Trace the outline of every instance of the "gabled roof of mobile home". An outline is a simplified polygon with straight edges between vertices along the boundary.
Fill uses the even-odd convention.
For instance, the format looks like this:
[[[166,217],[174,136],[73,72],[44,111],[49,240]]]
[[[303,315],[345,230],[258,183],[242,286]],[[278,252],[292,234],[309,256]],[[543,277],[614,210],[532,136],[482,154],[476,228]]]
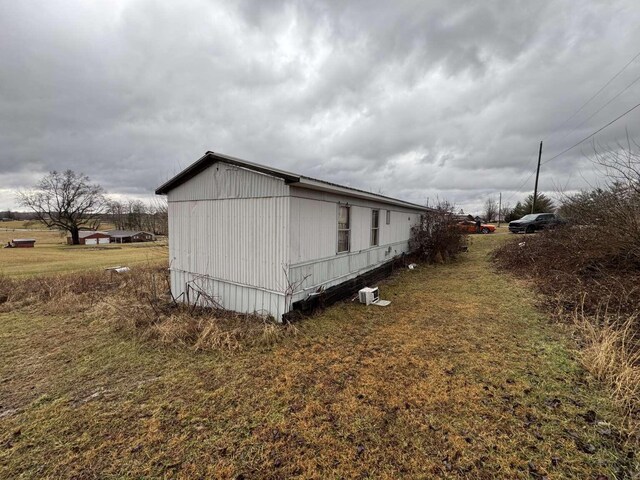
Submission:
[[[372,200],[413,209],[426,210],[432,210],[424,206],[346,186],[320,180],[294,173],[265,166],[222,154],[209,151],[198,160],[174,177],[156,189],[155,194],[165,194],[194,177],[211,166],[218,162],[222,162],[282,179],[289,185],[305,188],[336,193],[358,198]]]

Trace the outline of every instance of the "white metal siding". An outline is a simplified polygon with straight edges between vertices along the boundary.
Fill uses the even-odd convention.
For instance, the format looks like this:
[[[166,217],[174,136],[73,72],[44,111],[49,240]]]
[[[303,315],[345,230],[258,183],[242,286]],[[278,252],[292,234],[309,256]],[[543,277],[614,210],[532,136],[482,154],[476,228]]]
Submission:
[[[302,299],[319,286],[329,287],[343,282],[381,265],[397,255],[408,252],[408,243],[412,226],[418,224],[421,212],[391,205],[318,191],[291,187],[290,230],[291,237],[290,264],[289,278],[292,283],[300,283],[301,287],[293,297],[293,302]],[[350,252],[337,254],[337,205],[350,205]],[[379,226],[379,246],[371,246],[370,242],[372,209],[380,209]],[[386,210],[391,210],[391,225],[386,224]]]
[[[263,174],[220,162],[218,162],[168,193],[168,201],[183,201],[211,199],[253,198],[280,196],[287,196],[289,188],[283,180]]]
[[[350,234],[350,251],[358,251],[370,248],[371,208],[355,206],[352,206],[350,216],[351,225],[350,226],[351,231]]]
[[[284,291],[285,286],[283,266],[287,263],[289,206],[287,197],[210,200],[169,203],[170,259],[170,268],[249,286],[259,287],[275,291]]]
[[[191,284],[189,301],[193,303],[197,298],[195,291],[200,288],[205,291],[228,310],[245,313],[254,313],[271,315],[279,321],[285,312],[285,297],[283,293],[277,292],[272,292],[261,289],[208,278],[184,271],[171,269],[171,289],[175,298],[180,297],[180,301],[186,301],[187,283]],[[200,304],[207,304],[200,297]]]
[[[168,193],[170,264],[173,296],[184,294],[187,282],[195,282],[217,298],[225,308],[241,312],[266,311],[279,319],[284,312],[285,270],[289,248],[289,208],[288,187],[283,180],[220,163],[213,166]]]
[[[320,202],[312,200],[292,197],[290,201],[290,206],[291,219],[290,223],[291,239],[291,251],[290,260],[293,264],[301,262],[335,255],[337,248],[337,204],[328,202]]]
[[[351,226],[350,241],[350,249],[352,253],[372,248],[370,244],[371,220],[371,209],[380,209],[379,228],[379,246],[387,246],[401,242],[407,242],[410,236],[411,227],[419,222],[420,214],[418,210],[410,210],[392,206],[386,204],[291,187],[290,229],[291,235],[290,242],[291,246],[290,261],[292,265],[337,256],[337,209],[339,204],[351,206],[350,219]],[[386,210],[391,210],[391,225],[386,224]]]
[[[306,298],[308,294],[314,291],[321,286],[327,288],[341,283],[382,265],[394,257],[403,253],[408,253],[408,241],[395,244],[377,247],[367,250],[338,255],[332,257],[300,264],[292,265],[289,272],[289,276],[292,283],[296,283],[301,286],[292,297],[292,302]]]

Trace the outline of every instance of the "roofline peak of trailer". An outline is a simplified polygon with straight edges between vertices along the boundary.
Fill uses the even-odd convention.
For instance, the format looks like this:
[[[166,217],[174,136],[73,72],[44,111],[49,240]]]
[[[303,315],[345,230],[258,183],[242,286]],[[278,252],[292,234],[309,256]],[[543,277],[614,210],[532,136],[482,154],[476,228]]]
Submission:
[[[216,163],[222,162],[282,179],[289,185],[316,190],[329,191],[354,197],[368,199],[384,203],[393,204],[410,208],[424,210],[432,210],[431,208],[402,200],[322,180],[270,167],[212,151],[207,151],[204,155],[181,172],[156,189],[155,193],[159,195],[165,194],[194,177]]]

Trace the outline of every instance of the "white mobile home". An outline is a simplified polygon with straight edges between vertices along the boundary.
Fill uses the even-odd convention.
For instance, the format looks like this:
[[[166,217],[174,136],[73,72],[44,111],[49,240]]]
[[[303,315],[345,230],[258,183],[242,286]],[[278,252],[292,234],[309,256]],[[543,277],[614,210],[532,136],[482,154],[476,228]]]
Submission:
[[[195,302],[195,291],[206,292],[226,309],[249,313],[258,312],[272,314],[278,321],[297,302],[384,265],[397,256],[407,252],[411,227],[417,224],[426,207],[272,168],[209,151],[203,157],[157,189],[156,194],[167,194],[168,201],[171,286],[174,297]]]

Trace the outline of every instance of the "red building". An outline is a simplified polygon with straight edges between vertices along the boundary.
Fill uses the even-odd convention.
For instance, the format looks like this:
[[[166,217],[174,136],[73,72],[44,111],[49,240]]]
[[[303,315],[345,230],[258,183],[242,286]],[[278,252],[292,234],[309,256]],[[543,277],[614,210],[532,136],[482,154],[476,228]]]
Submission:
[[[105,232],[89,230],[84,230],[79,232],[79,241],[81,245],[91,245],[106,244],[110,243],[110,236]],[[71,245],[73,244],[72,237],[68,236],[67,239],[67,244]]]
[[[36,241],[35,239],[13,239],[10,243],[11,246],[15,248],[33,248]]]

